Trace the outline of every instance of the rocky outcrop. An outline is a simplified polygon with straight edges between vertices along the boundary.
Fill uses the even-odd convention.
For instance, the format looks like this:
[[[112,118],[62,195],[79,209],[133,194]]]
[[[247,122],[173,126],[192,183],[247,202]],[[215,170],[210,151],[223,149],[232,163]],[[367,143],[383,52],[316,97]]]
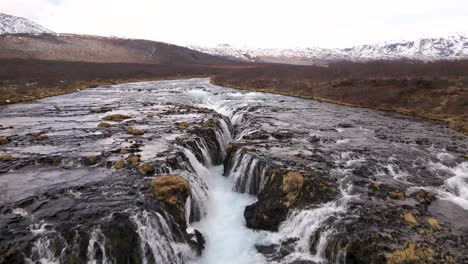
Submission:
[[[185,204],[190,196],[191,198],[191,190],[186,180],[179,176],[158,176],[152,181],[151,186],[151,192],[156,199],[166,204],[169,210],[177,221],[182,227],[187,225],[185,217]]]

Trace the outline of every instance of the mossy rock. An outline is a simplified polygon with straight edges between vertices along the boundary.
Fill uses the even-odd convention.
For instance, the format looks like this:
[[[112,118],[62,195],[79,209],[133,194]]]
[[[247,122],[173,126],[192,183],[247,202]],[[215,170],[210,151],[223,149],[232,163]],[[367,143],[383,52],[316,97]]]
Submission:
[[[132,166],[135,167],[137,167],[140,163],[141,157],[137,155],[132,155],[134,154],[130,155],[129,156],[127,159],[127,163]]]
[[[283,191],[285,201],[283,203],[284,206],[289,207],[293,205],[296,201],[301,191],[304,184],[304,177],[301,173],[294,171],[289,171],[287,174],[283,175],[283,179],[281,187],[282,193]]]
[[[186,122],[176,122],[175,124],[177,128],[182,129],[187,129],[189,126],[190,125]]]
[[[114,168],[118,170],[121,169],[123,169],[125,166],[125,161],[123,160],[119,160],[114,163]]]
[[[402,200],[403,202],[406,198],[405,193],[397,191],[393,191],[389,193],[390,198],[397,200]]]
[[[143,135],[144,133],[144,131],[140,129],[130,127],[126,129],[127,133],[131,134],[132,135]]]
[[[30,134],[37,140],[42,141],[48,140],[49,138],[49,136],[45,134],[41,133],[34,133]]]
[[[148,176],[154,173],[155,169],[153,165],[148,163],[144,163],[139,166],[138,165],[138,170],[140,174],[144,176]]]
[[[403,217],[404,221],[405,221],[410,224],[413,225],[417,225],[418,223],[416,219],[412,214],[408,212],[409,213],[405,213]]]
[[[436,229],[439,228],[440,228],[440,227],[439,223],[437,219],[432,217],[429,217],[427,220],[427,222],[431,227]]]
[[[0,155],[0,161],[9,161],[13,160],[13,157],[11,155],[7,154],[5,155]]]
[[[396,250],[390,253],[386,254],[386,264],[413,263],[432,263],[433,259],[434,251],[430,247],[424,246],[417,247],[415,243],[411,242],[408,242],[405,248]]]
[[[151,191],[154,197],[158,200],[167,204],[177,206],[184,206],[187,199],[191,194],[191,190],[189,185],[186,180],[179,176],[160,176],[155,178],[152,182],[151,187]]]
[[[119,153],[123,155],[126,154],[130,153],[129,152],[128,149],[123,148],[121,149],[120,149]]]
[[[7,137],[1,136],[0,137],[0,145],[4,145],[9,143],[9,141]]]
[[[98,124],[98,127],[101,128],[108,128],[113,126],[114,125],[104,122],[102,122]]]
[[[108,121],[119,122],[126,120],[131,118],[131,116],[120,114],[112,114],[114,115],[109,115],[102,118],[102,120]]]
[[[95,165],[97,163],[98,159],[98,157],[94,155],[92,155],[85,158],[85,164],[89,166],[90,165]]]

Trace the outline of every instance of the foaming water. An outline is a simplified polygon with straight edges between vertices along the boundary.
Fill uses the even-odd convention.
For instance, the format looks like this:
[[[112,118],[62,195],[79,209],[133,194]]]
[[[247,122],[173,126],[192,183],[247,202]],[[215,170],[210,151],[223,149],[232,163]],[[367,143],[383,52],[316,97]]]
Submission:
[[[251,195],[238,193],[232,191],[234,181],[230,178],[222,176],[222,166],[218,166],[208,169],[207,177],[209,188],[208,215],[199,222],[192,224],[204,234],[206,241],[206,247],[201,258],[196,262],[205,264],[216,263],[243,263],[243,264],[263,262],[261,257],[256,251],[254,244],[258,237],[258,233],[246,227],[243,215],[244,208],[255,201],[255,197]]]
[[[466,210],[468,210],[468,162],[464,162],[454,167],[448,167],[439,163],[438,166],[439,168],[451,172],[454,176],[447,179],[441,189],[438,190],[439,196],[443,199],[448,200],[456,204]]]

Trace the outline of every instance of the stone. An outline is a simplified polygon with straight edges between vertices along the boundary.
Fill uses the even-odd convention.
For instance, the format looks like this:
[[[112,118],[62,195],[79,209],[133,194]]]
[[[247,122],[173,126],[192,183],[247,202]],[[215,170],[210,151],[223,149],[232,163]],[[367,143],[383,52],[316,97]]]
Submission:
[[[430,263],[434,254],[433,249],[426,247],[421,247],[417,248],[415,243],[411,242],[408,242],[405,248],[396,250],[391,253],[386,254],[386,259],[387,264],[410,263]]]
[[[175,124],[177,128],[182,129],[186,129],[190,126],[189,125],[188,123],[184,121],[185,122],[176,122]]]

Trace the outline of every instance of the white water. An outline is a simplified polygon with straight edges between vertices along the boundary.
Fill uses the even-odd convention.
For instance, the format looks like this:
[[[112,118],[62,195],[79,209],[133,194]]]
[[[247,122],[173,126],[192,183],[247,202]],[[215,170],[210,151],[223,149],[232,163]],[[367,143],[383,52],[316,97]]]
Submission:
[[[243,264],[263,262],[261,257],[254,248],[254,244],[257,239],[258,234],[254,231],[249,229],[245,226],[245,221],[243,216],[244,208],[255,201],[255,196],[233,192],[232,189],[234,183],[232,179],[227,177],[222,176],[222,166],[216,166],[207,170],[207,180],[209,187],[208,215],[201,221],[192,225],[200,230],[204,235],[206,242],[206,248],[198,262],[203,264],[218,263],[228,264],[231,263],[241,263]]]

